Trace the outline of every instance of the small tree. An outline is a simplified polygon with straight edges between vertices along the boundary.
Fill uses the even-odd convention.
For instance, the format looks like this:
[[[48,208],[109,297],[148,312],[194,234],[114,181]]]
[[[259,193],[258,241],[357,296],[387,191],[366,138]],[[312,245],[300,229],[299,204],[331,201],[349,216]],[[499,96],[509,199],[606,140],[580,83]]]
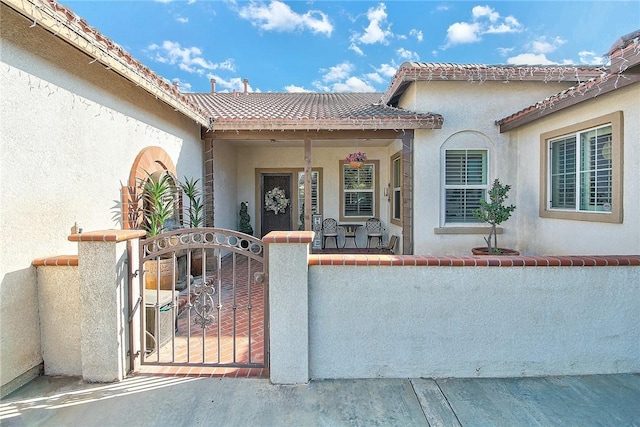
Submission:
[[[500,253],[497,242],[497,226],[508,219],[516,207],[513,205],[506,206],[504,203],[510,189],[511,185],[503,185],[496,178],[489,192],[489,202],[483,199],[480,200],[480,208],[473,211],[474,215],[481,220],[490,224],[491,228],[489,236],[484,238],[487,244],[488,253]],[[493,246],[492,243],[492,236],[493,238]]]
[[[239,214],[240,218],[239,227],[239,231],[249,235],[253,235],[253,230],[250,223],[250,217],[248,213],[248,201],[242,202],[241,203]]]

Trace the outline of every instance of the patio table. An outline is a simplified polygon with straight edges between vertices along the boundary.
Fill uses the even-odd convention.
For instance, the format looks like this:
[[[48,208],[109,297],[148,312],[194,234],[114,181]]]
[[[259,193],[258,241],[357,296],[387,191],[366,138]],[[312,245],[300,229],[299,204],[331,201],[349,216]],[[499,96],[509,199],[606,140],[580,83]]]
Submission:
[[[339,224],[339,227],[343,228],[344,232],[344,237],[345,239],[342,248],[345,248],[347,243],[347,239],[350,238],[352,239],[356,248],[358,248],[357,243],[356,236],[357,238],[357,232],[358,228],[362,226],[362,224],[350,223],[348,224]]]

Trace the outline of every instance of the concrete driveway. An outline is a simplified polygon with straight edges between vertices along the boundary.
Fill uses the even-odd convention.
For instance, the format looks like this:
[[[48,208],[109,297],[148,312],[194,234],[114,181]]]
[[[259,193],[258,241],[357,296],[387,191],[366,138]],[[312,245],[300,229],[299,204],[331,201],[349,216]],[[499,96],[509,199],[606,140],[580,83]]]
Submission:
[[[315,380],[305,385],[288,386],[272,385],[267,379],[188,378],[147,376],[135,376],[114,384],[87,384],[76,378],[54,377],[40,377],[0,401],[0,425],[5,426],[242,426],[582,426],[640,426],[640,374],[619,374],[610,375],[528,378],[484,379],[401,379]]]

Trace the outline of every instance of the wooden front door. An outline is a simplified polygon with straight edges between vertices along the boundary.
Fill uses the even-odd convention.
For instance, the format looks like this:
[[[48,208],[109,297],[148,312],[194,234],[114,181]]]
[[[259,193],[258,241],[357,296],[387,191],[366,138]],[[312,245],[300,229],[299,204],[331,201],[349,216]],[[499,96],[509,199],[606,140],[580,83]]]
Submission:
[[[292,196],[293,198],[291,185],[293,180],[292,174],[279,174],[275,173],[271,174],[266,173],[261,175],[261,235],[263,237],[271,231],[287,231],[292,230]],[[290,201],[283,212],[274,213],[274,210],[267,210],[265,207],[265,197],[267,193],[277,188],[284,190],[285,196]]]

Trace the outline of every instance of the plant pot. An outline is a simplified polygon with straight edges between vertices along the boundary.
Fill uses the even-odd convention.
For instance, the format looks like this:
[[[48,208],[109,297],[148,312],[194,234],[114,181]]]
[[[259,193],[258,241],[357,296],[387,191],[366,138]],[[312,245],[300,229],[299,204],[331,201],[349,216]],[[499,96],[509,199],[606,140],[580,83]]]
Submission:
[[[156,290],[158,288],[157,283],[157,276],[158,268],[160,271],[160,290],[173,290],[173,284],[178,281],[178,273],[177,262],[176,265],[176,270],[173,269],[173,259],[160,259],[159,261],[155,260],[149,260],[144,263],[144,280],[146,289]]]
[[[202,250],[191,250],[191,265],[190,274],[195,277],[202,275],[203,268],[202,259]]]
[[[353,161],[349,163],[349,165],[351,168],[358,169],[362,167],[363,166],[363,162],[361,162]]]
[[[515,256],[520,255],[518,251],[512,249],[502,248],[497,248],[497,252],[488,253],[488,247],[477,247],[472,249],[473,255],[492,256]]]

